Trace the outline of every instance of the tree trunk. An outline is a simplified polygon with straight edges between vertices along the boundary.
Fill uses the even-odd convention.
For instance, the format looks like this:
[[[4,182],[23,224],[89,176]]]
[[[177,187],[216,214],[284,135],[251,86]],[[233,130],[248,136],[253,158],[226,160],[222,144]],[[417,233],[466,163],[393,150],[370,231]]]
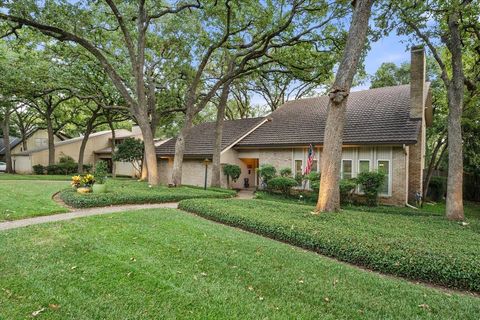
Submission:
[[[229,87],[230,83],[226,83],[223,87],[220,98],[217,110],[217,114],[215,130],[215,141],[213,154],[212,165],[212,172],[211,187],[221,187],[221,154],[222,148],[223,126],[225,116],[225,112],[228,99],[229,91]]]
[[[86,145],[87,143],[92,130],[92,128],[88,126],[85,132],[85,133],[80,146],[79,152],[78,165],[78,170],[77,168],[78,173],[83,173],[84,156]]]
[[[154,138],[148,118],[145,114],[142,118],[141,114],[140,116],[136,116],[139,125],[142,132],[145,150],[145,157],[144,162],[146,162],[148,170],[148,183],[153,186],[155,186],[159,184],[158,170],[156,152],[154,142]]]
[[[144,181],[148,179],[148,170],[146,161],[142,161],[141,165],[140,180]],[[144,151],[144,159],[146,159],[146,154]]]
[[[189,132],[193,125],[193,116],[192,112],[187,112],[184,125],[181,130],[177,138],[175,146],[175,151],[173,167],[172,178],[172,184],[175,186],[180,186],[182,182],[182,174],[183,158],[185,150],[185,140]]]
[[[446,215],[449,220],[464,220],[463,201],[463,156],[462,133],[461,123],[463,104],[464,84],[464,80],[462,56],[462,46],[460,32],[458,24],[458,13],[454,12],[449,16],[448,23],[451,36],[450,42],[448,46],[451,53],[452,77],[447,89],[449,111],[448,118],[448,171],[447,186]]]
[[[3,139],[5,148],[5,152],[6,172],[9,173],[13,173],[13,169],[11,155],[10,141],[9,132],[9,122],[10,114],[9,110],[6,110],[5,112],[3,121],[1,123],[1,128],[3,132]]]
[[[365,45],[369,19],[373,0],[359,0],[354,2],[355,7],[344,53],[332,88],[329,93],[329,100],[322,156],[322,165],[320,187],[318,201],[315,212],[331,212],[340,210],[340,200],[339,185],[340,169],[342,150],[342,143],[346,110],[346,106],[351,86],[358,64],[360,58]]]
[[[428,166],[427,173],[425,177],[425,180],[423,184],[422,197],[422,202],[426,200],[426,198],[428,190],[428,186],[434,171],[435,164],[437,163],[437,157],[440,150],[442,146],[445,142],[443,140],[443,134],[442,137],[438,139],[434,149],[432,153],[430,161]],[[442,153],[440,154],[443,154],[443,150]]]
[[[110,122],[108,123],[111,131],[111,139],[110,144],[111,150],[112,168],[112,178],[116,178],[116,161],[114,161],[115,147],[116,147],[115,142],[115,129],[114,129],[112,121],[108,121]]]
[[[55,154],[54,137],[54,133],[51,115],[47,115],[46,121],[47,123],[48,146],[48,165],[51,165],[55,164]]]

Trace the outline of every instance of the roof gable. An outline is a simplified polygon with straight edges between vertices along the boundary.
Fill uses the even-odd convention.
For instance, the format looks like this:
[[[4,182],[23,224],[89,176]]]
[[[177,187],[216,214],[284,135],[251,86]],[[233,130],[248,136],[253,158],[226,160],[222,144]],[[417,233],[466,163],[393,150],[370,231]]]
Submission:
[[[214,146],[215,136],[215,122],[207,122],[195,126],[191,129],[185,140],[186,145],[184,156],[188,158],[208,157],[212,155]],[[223,127],[222,146],[222,150],[230,146],[249,131],[262,122],[265,118],[246,118],[248,119],[228,120],[224,121]],[[175,153],[175,148],[176,138],[172,138],[155,149],[158,156],[173,156]]]

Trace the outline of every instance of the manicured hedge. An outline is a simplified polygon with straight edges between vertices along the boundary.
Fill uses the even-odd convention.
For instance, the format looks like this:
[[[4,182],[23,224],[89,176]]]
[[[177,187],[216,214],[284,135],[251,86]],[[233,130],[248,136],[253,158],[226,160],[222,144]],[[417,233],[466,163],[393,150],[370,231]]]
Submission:
[[[184,199],[197,198],[227,198],[235,196],[236,192],[232,190],[220,189],[210,189],[204,190],[199,188],[182,186],[177,188],[169,188],[162,186],[149,188],[147,184],[143,182],[131,181],[115,181],[114,183],[110,180],[107,184],[110,192],[99,194],[92,193],[88,194],[81,194],[72,189],[68,189],[61,191],[60,196],[63,201],[68,205],[75,208],[81,208],[100,207],[113,205],[128,204],[158,203],[173,202],[179,201]]]
[[[442,216],[424,214],[416,216],[402,213],[396,214],[393,210],[389,213],[346,210],[340,213],[316,215],[311,214],[313,207],[309,206],[258,200],[235,200],[223,201],[208,199],[193,199],[180,202],[180,208],[200,215],[204,217],[321,253],[338,259],[385,273],[428,282],[449,287],[480,292],[480,252],[478,248],[480,241],[480,222],[472,218],[467,226],[445,220]]]

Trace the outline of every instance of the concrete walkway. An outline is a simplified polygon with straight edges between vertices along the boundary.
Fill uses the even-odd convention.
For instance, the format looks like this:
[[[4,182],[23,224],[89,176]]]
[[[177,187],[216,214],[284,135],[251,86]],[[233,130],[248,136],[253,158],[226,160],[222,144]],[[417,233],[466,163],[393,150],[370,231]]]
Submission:
[[[149,204],[127,205],[123,205],[104,207],[99,207],[86,209],[76,210],[66,213],[49,215],[4,222],[0,222],[0,231],[18,228],[45,223],[68,220],[77,218],[114,213],[137,210],[146,209],[169,208],[178,208],[178,202],[170,202],[172,203]],[[243,189],[238,192],[236,199],[254,199],[254,189]],[[62,201],[62,205],[66,205]],[[53,199],[57,201],[59,199]]]
[[[253,199],[254,197],[254,195],[255,189],[241,189],[237,194],[236,200],[237,199]]]
[[[61,221],[84,217],[128,211],[145,209],[168,208],[178,208],[178,202],[173,202],[171,203],[149,204],[130,205],[126,205],[105,207],[101,207],[78,210],[62,214],[57,214],[30,218],[12,221],[0,222],[0,231],[18,228],[33,225],[51,222]]]

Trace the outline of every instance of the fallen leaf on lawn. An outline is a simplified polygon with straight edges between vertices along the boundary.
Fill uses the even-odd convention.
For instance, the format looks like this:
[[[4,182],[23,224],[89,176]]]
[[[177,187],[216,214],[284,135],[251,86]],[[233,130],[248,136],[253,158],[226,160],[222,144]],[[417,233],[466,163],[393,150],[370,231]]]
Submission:
[[[72,265],[71,270],[75,270],[77,267],[78,266],[73,266]]]
[[[45,308],[41,308],[41,309],[35,311],[31,313],[31,316],[34,317],[38,316],[39,314],[45,311]]]
[[[254,290],[253,286],[248,286],[248,290],[253,291]]]
[[[10,290],[3,288],[1,289],[7,294],[7,298],[10,298],[13,294]]]
[[[339,281],[338,279],[334,279],[333,284],[334,288],[336,285]]]
[[[130,260],[134,262],[136,261],[136,258],[135,257],[131,257]]]
[[[327,302],[329,302],[331,300],[327,297],[326,297],[323,299]]]
[[[302,279],[301,278],[298,282],[302,284],[304,283],[304,280]]]
[[[418,305],[418,307],[429,310],[430,308],[428,304],[422,304]]]
[[[203,272],[201,272],[202,277],[203,276],[207,276],[207,273]]]
[[[132,272],[128,272],[127,275],[129,278],[132,274]]]
[[[58,310],[60,307],[60,305],[58,304],[49,304],[49,308],[53,310]]]
[[[265,300],[264,299],[264,297],[260,296],[259,299],[261,301]]]

